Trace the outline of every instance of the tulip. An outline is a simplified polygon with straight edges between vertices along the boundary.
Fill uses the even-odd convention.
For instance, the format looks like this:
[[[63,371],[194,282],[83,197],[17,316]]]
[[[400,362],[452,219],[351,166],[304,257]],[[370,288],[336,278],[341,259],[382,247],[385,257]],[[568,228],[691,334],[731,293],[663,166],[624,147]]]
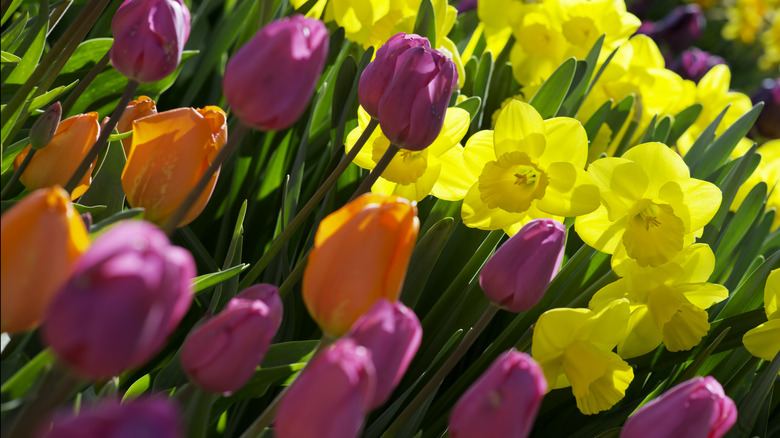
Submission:
[[[126,194],[128,203],[133,207],[145,208],[145,219],[159,225],[165,224],[196,184],[227,140],[226,114],[219,108],[211,105],[202,109],[181,108],[160,113],[137,120],[132,124],[134,132],[130,152],[122,174],[122,186]],[[193,221],[202,211],[209,200],[219,174],[216,171],[190,211],[177,226],[181,227]]]
[[[390,83],[393,79],[398,69],[400,55],[410,48],[417,47],[431,48],[428,39],[414,34],[399,33],[389,38],[387,42],[378,49],[374,60],[368,64],[362,74],[359,82],[358,95],[360,104],[372,118],[377,118],[379,105],[381,99]]]
[[[268,24],[262,29],[230,59],[226,68],[223,81],[223,91],[233,113],[246,125],[265,130],[280,130],[291,126],[302,114],[313,94],[327,57],[328,47],[328,32],[321,21],[297,15]]]
[[[672,62],[669,68],[685,79],[689,79],[698,83],[704,77],[707,72],[715,66],[721,64],[725,64],[724,59],[720,57],[701,50],[697,48],[692,48],[682,53],[679,57]]]
[[[171,245],[162,231],[148,223],[140,221],[125,221],[102,233],[76,265],[73,274],[49,305],[43,330],[43,337],[58,356],[82,374],[97,379],[115,376],[127,368],[142,364],[163,347],[167,337],[176,327],[190,306],[192,289],[191,282],[196,272],[193,258],[186,250]]]
[[[686,5],[677,7],[660,21],[653,23],[643,23],[638,32],[649,36],[656,40],[662,40],[669,44],[676,52],[684,50],[700,38],[705,27],[706,23],[700,6],[695,4],[688,4]]]
[[[338,337],[347,332],[352,324],[381,297],[394,302],[399,296],[409,260],[419,229],[416,205],[402,198],[368,193],[359,197],[322,220],[315,236],[315,246],[311,252],[304,274],[302,289],[304,302],[311,316],[327,334]]]
[[[413,311],[399,302],[392,303],[386,299],[380,298],[368,311],[355,322],[347,336],[362,346],[368,349],[371,355],[377,377],[377,384],[374,396],[370,405],[372,409],[382,405],[388,398],[402,377],[420,345],[422,336],[422,330],[419,320]]]
[[[181,350],[181,360],[182,368],[191,379],[206,390],[217,393],[231,393],[239,389],[250,380],[268,349],[281,321],[281,302],[275,287],[270,285],[257,285],[263,287],[263,291],[255,289],[243,293],[230,300],[225,309],[216,316],[197,328],[186,339]],[[263,297],[253,298],[258,295]]]
[[[541,368],[530,356],[512,349],[496,359],[484,374],[467,390],[456,404],[449,421],[449,434],[451,438],[473,438],[488,437],[523,438],[528,436],[532,428],[541,401],[547,390],[547,383]]]
[[[278,438],[348,438],[358,436],[362,426],[364,416],[372,399],[377,380],[369,352],[350,339],[342,339],[318,354],[296,380],[292,384],[280,402],[275,422],[274,435]]]
[[[38,435],[39,437],[62,438],[115,438],[138,437],[173,438],[183,437],[178,406],[168,399],[160,398],[140,399],[128,403],[104,402],[74,415],[72,411],[56,416],[50,430],[48,424],[42,427]]]
[[[377,118],[383,133],[392,143],[401,148],[414,151],[424,150],[437,138],[443,125],[444,116],[454,88],[457,83],[458,76],[455,64],[448,58],[437,51],[418,46],[410,48],[399,55],[398,64],[395,75],[380,100]]]
[[[128,104],[117,125],[117,129],[119,133],[124,133],[132,130],[134,121],[147,116],[157,114],[156,105],[152,99],[146,96],[140,96],[137,100],[133,100]],[[132,140],[132,134],[130,136],[121,140],[126,157],[129,157]]]
[[[2,332],[17,333],[37,328],[49,302],[62,285],[66,282],[76,261],[89,245],[89,237],[83,222],[71,203],[68,194],[59,186],[34,191],[3,214],[1,222],[2,245],[1,270],[2,285],[1,289],[0,322]]]
[[[724,392],[719,382],[711,376],[694,378],[678,385],[659,397],[640,408],[627,420],[620,434],[620,438],[651,438],[674,437],[699,438],[718,438],[724,435],[736,421],[737,413],[735,404]]]
[[[97,139],[100,132],[97,113],[92,112],[71,117],[59,123],[55,135],[45,147],[37,151],[19,179],[29,190],[50,187],[57,185],[64,186]],[[90,186],[93,163],[85,173],[79,184],[71,193],[71,200],[78,199]],[[16,156],[13,162],[15,170],[19,167],[32,148],[29,144],[21,153]]]
[[[33,124],[30,129],[29,135],[31,148],[37,150],[41,149],[50,143],[56,133],[58,127],[61,120],[62,108],[60,103],[56,102],[44,111]]]
[[[764,106],[755,124],[756,129],[760,135],[772,139],[780,139],[780,123],[777,121],[780,120],[780,78],[775,79],[767,78],[762,81],[761,88],[751,96],[753,103],[764,102]]]
[[[124,0],[112,19],[111,28],[114,39],[110,54],[111,65],[124,76],[141,83],[155,82],[164,78],[174,72],[181,60],[183,49],[190,32],[190,13],[183,0]]]
[[[485,263],[480,276],[479,283],[488,298],[497,305],[512,312],[527,311],[536,305],[543,295],[549,283],[559,270],[564,252],[565,238],[565,227],[561,223],[551,219],[536,219],[529,222],[497,250],[493,256]]]

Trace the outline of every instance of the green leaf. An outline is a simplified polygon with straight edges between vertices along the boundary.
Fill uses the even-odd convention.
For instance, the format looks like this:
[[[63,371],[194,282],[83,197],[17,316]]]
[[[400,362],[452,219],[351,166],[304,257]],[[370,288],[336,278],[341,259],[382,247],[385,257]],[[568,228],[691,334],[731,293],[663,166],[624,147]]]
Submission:
[[[629,116],[635,100],[634,95],[629,95],[619,102],[615,107],[611,109],[609,114],[607,117],[606,122],[612,133],[610,141],[614,141],[625,123]]]
[[[709,243],[713,243],[724,222],[733,201],[739,188],[758,165],[760,161],[760,155],[756,155],[756,146],[754,145],[740,158],[727,165],[733,165],[721,184],[716,184],[721,188],[722,198],[719,208],[710,223],[706,226],[702,240]]]
[[[106,205],[96,205],[90,206],[74,203],[72,204],[76,210],[80,214],[88,213],[93,214],[100,212],[106,209]]]
[[[98,212],[92,216],[95,221],[100,221],[113,215],[121,212],[124,206],[125,195],[121,181],[121,177],[126,161],[124,151],[120,142],[110,142],[107,148],[105,158],[97,171],[90,186],[81,198],[80,202],[86,205],[103,205],[107,207],[104,211]]]
[[[675,115],[673,119],[674,121],[666,144],[672,145],[676,143],[680,136],[696,121],[702,110],[703,106],[697,103],[692,105]]]
[[[767,185],[763,181],[753,187],[737,210],[728,226],[725,230],[721,230],[720,239],[714,249],[716,261],[713,276],[719,276],[721,271],[729,264],[733,261],[732,255],[764,209],[764,203],[767,193]]]
[[[35,23],[30,29],[21,45],[14,51],[18,54],[22,54],[21,59],[15,66],[8,77],[3,80],[3,84],[22,84],[26,82],[37,66],[43,52],[49,23],[48,16],[49,14],[47,1],[40,1],[41,8],[38,12]]]
[[[40,373],[46,368],[54,364],[55,358],[54,354],[48,349],[45,349],[39,353],[23,367],[4,383],[0,388],[0,392],[10,400],[14,400],[22,396],[32,387]]]
[[[589,147],[595,139],[599,130],[606,120],[610,113],[610,108],[613,102],[611,99],[602,104],[591,116],[583,126],[587,134],[589,142]]]
[[[488,51],[483,54],[480,60],[474,77],[473,88],[473,96],[480,97],[482,102],[486,102],[490,91],[489,87],[493,73],[494,66],[492,53]],[[471,124],[469,130],[472,134],[480,129],[483,124],[483,119],[485,116],[485,106],[483,105],[478,112]]]
[[[427,37],[430,42],[431,47],[436,48],[438,47],[437,43],[435,10],[430,0],[422,0],[418,11],[413,33],[425,37]]]
[[[0,61],[2,61],[2,63],[11,63],[15,64],[20,62],[21,60],[22,59],[17,56],[12,54],[4,51],[0,52]]]
[[[131,137],[133,133],[132,129],[128,131],[127,132],[114,134],[109,135],[108,139],[106,140],[109,142],[116,142]]]
[[[654,115],[649,124],[642,138],[640,139],[639,144],[648,142],[652,141],[655,131],[656,122],[657,118],[657,115]]]
[[[132,208],[118,212],[107,218],[94,224],[90,229],[90,234],[93,238],[95,236],[106,228],[120,221],[124,220],[139,219],[137,220],[143,219],[145,209],[141,208]]]
[[[557,113],[569,90],[573,80],[576,67],[576,58],[569,58],[561,64],[545,82],[529,102],[539,113],[543,119],[548,119],[554,117]]]
[[[197,293],[208,288],[216,285],[237,275],[248,267],[248,264],[240,264],[225,270],[199,276],[193,279],[193,293]]]
[[[6,22],[13,14],[22,2],[24,0],[8,0],[11,1],[11,2],[2,18],[1,22],[0,20],[0,25],[4,25]],[[26,15],[27,11],[25,11]]]
[[[149,374],[146,374],[137,380],[129,387],[125,393],[122,398],[122,403],[134,400],[140,396],[150,388],[151,379]]]
[[[774,358],[753,381],[749,392],[739,404],[737,409],[739,413],[736,424],[732,428],[726,436],[730,438],[744,437],[749,436],[763,405],[773,386],[780,370],[780,352]]]
[[[0,41],[0,49],[5,52],[10,51],[12,46],[14,45],[24,29],[29,18],[29,12],[25,10],[2,34]]]
[[[346,112],[353,106],[348,104],[353,85],[358,73],[358,67],[354,57],[348,56],[341,64],[336,79],[333,91],[331,113],[331,128],[336,129],[339,123],[343,123],[346,119]],[[341,143],[344,139],[337,139]]]
[[[60,71],[60,75],[75,73],[82,76],[88,72],[110,49],[113,43],[113,38],[95,38],[83,42],[79,45]]]
[[[470,97],[464,100],[455,106],[462,109],[466,110],[470,116],[470,120],[474,120],[479,111],[481,107],[481,98],[474,96],[475,97]]]
[[[570,90],[563,103],[558,116],[569,116],[573,117],[579,109],[587,94],[592,86],[591,80],[600,54],[605,37],[603,34],[594,44],[584,61],[578,61],[578,70],[582,66],[581,73],[573,83],[574,85]],[[604,66],[609,62],[610,56],[605,63]]]
[[[75,81],[65,86],[60,86],[50,90],[47,92],[33,99],[28,109],[28,113],[32,113],[40,108],[46,106],[57,98],[71,89],[79,82]]]
[[[759,102],[751,110],[746,113],[730,126],[707,148],[706,152],[700,159],[695,162],[691,168],[691,176],[701,178],[705,177],[714,171],[726,161],[731,153],[739,142],[747,133],[758,117],[763,107],[763,102]]]
[[[720,114],[708,125],[695,141],[683,158],[690,169],[695,163],[699,161],[715,138],[715,131],[728,110],[730,105],[725,107]],[[691,108],[687,108],[684,112]]]
[[[29,136],[18,141],[7,147],[3,150],[2,161],[1,173],[5,173],[7,171],[12,167],[14,158],[29,144]]]
[[[671,131],[672,117],[667,115],[662,118],[660,122],[658,122],[654,131],[653,137],[651,141],[667,144],[668,137]]]
[[[451,233],[454,226],[454,221],[450,216],[439,221],[424,234],[415,245],[409,264],[400,299],[407,306],[414,309],[436,263]]]
[[[738,287],[730,296],[724,307],[717,316],[718,319],[722,319],[737,315],[745,312],[759,308],[763,302],[763,294],[767,278],[771,270],[777,269],[780,261],[780,251],[776,251],[766,259],[763,264],[750,275],[748,279],[738,286]]]

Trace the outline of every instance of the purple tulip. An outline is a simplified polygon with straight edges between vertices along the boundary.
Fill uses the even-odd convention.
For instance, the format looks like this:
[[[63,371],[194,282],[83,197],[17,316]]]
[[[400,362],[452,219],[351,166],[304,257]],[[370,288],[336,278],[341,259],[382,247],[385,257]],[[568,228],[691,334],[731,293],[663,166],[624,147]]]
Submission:
[[[143,83],[158,81],[173,73],[181,61],[182,51],[190,33],[190,14],[183,0],[125,0],[120,6],[113,18],[111,27],[114,40],[110,57],[112,66],[123,75],[133,80]]]
[[[737,413],[735,404],[724,392],[719,382],[712,377],[696,377],[680,384],[642,407],[629,418],[622,429],[620,438],[656,438],[675,437],[698,438],[718,438],[724,435],[736,421]]]
[[[279,438],[349,438],[358,436],[362,426],[364,416],[368,409],[373,398],[377,379],[369,351],[351,339],[344,338],[331,345],[317,355],[290,387],[280,402],[275,422],[274,435]]]
[[[530,356],[512,349],[496,359],[484,374],[467,390],[454,407],[449,422],[449,437],[454,438],[472,438],[489,437],[522,438],[527,437],[531,430],[540,404],[547,389],[547,383],[541,368]]]
[[[171,245],[163,232],[149,223],[140,221],[125,221],[104,232],[79,260],[71,277],[49,305],[43,328],[43,338],[62,359],[84,375],[97,379],[115,376],[130,367],[141,365],[163,347],[168,336],[176,327],[188,309],[192,299],[192,280],[196,273],[194,260],[186,250]]]
[[[467,12],[478,8],[478,0],[463,0],[458,3],[457,8],[459,14]]]
[[[398,33],[390,38],[377,50],[375,59],[367,65],[361,76],[359,83],[358,94],[360,104],[368,114],[374,118],[378,118],[378,110],[381,99],[394,77],[399,66],[400,55],[410,48],[415,47],[431,48],[428,39],[414,34]]]
[[[711,68],[719,64],[725,64],[725,60],[720,57],[701,50],[695,47],[685,51],[676,59],[672,62],[669,68],[685,79],[689,79],[698,83]]]
[[[396,74],[380,100],[377,119],[384,134],[392,143],[401,148],[414,151],[423,150],[433,142],[441,131],[446,110],[458,77],[455,65],[449,58],[437,51],[418,46],[407,49],[399,56]]]
[[[231,58],[227,65],[223,81],[223,91],[232,110],[242,123],[264,130],[279,130],[289,127],[301,116],[313,94],[327,57],[328,47],[328,32],[321,21],[297,15],[270,23],[262,29]]]
[[[675,52],[679,52],[689,47],[693,43],[700,39],[706,24],[702,11],[699,5],[695,4],[689,4],[677,7],[660,21],[656,22],[652,33],[648,35],[655,39],[660,39],[666,42]]]
[[[774,79],[768,78],[763,81],[760,89],[751,96],[753,103],[764,102],[764,107],[756,122],[755,126],[760,135],[772,139],[776,139],[780,138],[780,78]]]
[[[420,345],[422,336],[422,330],[419,320],[413,311],[399,302],[391,302],[382,297],[362,316],[355,322],[347,336],[370,351],[377,377],[377,384],[375,392],[370,408],[375,408],[383,404],[389,397],[402,377]]]
[[[232,299],[223,311],[190,333],[184,342],[181,353],[181,364],[183,369],[191,379],[206,390],[217,393],[231,393],[239,389],[248,382],[261,362],[279,326],[282,311],[281,302],[275,287],[270,285],[257,285]]]
[[[104,402],[74,416],[71,412],[55,417],[50,431],[47,423],[37,435],[42,438],[123,438],[136,437],[179,438],[184,436],[181,431],[179,408],[168,399],[160,398],[152,399],[139,399],[128,403],[120,404],[116,402]]]
[[[496,305],[512,312],[527,311],[537,304],[546,290],[549,283],[559,270],[564,252],[565,236],[565,227],[560,223],[551,219],[535,219],[523,226],[518,233],[505,242],[485,264],[480,275],[480,285],[487,296]]]

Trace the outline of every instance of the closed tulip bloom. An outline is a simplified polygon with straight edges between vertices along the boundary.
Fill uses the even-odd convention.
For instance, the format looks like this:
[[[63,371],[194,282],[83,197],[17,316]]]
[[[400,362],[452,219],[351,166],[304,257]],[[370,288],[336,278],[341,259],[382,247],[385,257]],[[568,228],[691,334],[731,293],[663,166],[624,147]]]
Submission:
[[[377,118],[379,105],[381,99],[390,83],[393,79],[399,66],[400,55],[410,48],[415,47],[431,48],[428,39],[414,34],[397,33],[377,50],[374,60],[368,64],[362,74],[359,82],[358,95],[360,104],[372,118]]]
[[[419,347],[422,339],[422,330],[419,320],[413,311],[399,302],[391,302],[384,298],[380,298],[368,311],[355,322],[347,336],[362,346],[368,349],[371,355],[377,377],[377,385],[370,407],[375,408],[384,403],[398,384]]]
[[[256,284],[245,289],[235,297],[245,300],[260,300],[268,306],[274,331],[277,331],[281,325],[283,314],[283,306],[281,298],[278,293],[278,289],[275,285],[267,284]],[[227,306],[230,307],[230,302]]]
[[[117,125],[117,129],[119,133],[124,133],[132,130],[134,121],[150,115],[157,114],[156,104],[152,99],[147,96],[140,96],[139,98],[130,102],[123,113]],[[130,149],[132,142],[132,134],[130,136],[121,140],[123,148],[125,152],[125,157],[129,156]]]
[[[267,351],[276,332],[281,318],[281,301],[273,286],[272,293],[267,293],[264,297],[269,303],[260,298],[252,298],[252,294],[242,294],[230,300],[225,309],[189,334],[182,347],[181,356],[182,368],[191,379],[206,390],[217,393],[231,393],[239,389],[248,382]]]
[[[122,186],[126,194],[128,203],[133,207],[145,208],[145,219],[159,225],[164,224],[170,217],[196,184],[227,140],[226,114],[217,106],[208,106],[202,109],[181,108],[163,112],[136,120],[133,124],[134,132],[130,152],[122,174]],[[216,172],[189,212],[177,226],[181,227],[191,222],[202,212],[209,200],[220,172]]]
[[[506,241],[485,264],[480,275],[479,283],[488,298],[497,305],[512,312],[527,311],[536,305],[545,292],[549,283],[559,270],[564,252],[565,240],[565,227],[560,222],[547,218],[532,220],[522,227],[519,232]]]
[[[55,135],[45,147],[37,151],[20,177],[20,181],[30,190],[56,186],[64,186],[97,139],[100,133],[100,127],[97,113],[92,112],[68,118],[59,123]],[[94,162],[85,173],[78,185],[71,193],[71,200],[78,199],[90,186]],[[16,156],[13,163],[15,170],[19,167],[32,148],[29,144],[21,153]]]
[[[59,357],[83,375],[98,379],[117,375],[128,368],[140,365],[161,349],[168,336],[176,327],[188,309],[192,298],[192,280],[196,273],[194,259],[185,249],[171,245],[163,232],[149,223],[140,221],[125,221],[104,232],[78,262],[71,277],[49,305],[43,330],[43,338]]]
[[[698,438],[718,438],[726,434],[735,422],[737,417],[737,410],[735,404],[724,392],[719,382],[711,376],[694,378],[678,385],[654,400],[643,406],[628,419],[621,431],[620,438],[658,438],[675,437]]]
[[[81,411],[78,415],[74,415],[72,411],[56,416],[50,429],[48,423],[43,427],[37,437],[62,438],[121,438],[136,437],[179,438],[183,437],[180,421],[180,411],[173,401],[163,398],[140,399],[127,403],[120,404],[112,401],[102,402],[96,406]]]
[[[1,274],[2,285],[0,292],[2,298],[0,322],[2,332],[19,333],[37,327],[52,297],[67,280],[76,261],[89,245],[89,237],[83,222],[71,203],[68,194],[60,186],[35,191],[16,204],[1,216],[2,241]]]
[[[280,402],[275,422],[274,435],[278,438],[350,438],[358,436],[362,426],[363,420],[373,396],[377,379],[369,351],[350,339],[341,339],[317,355],[290,387]]]
[[[297,15],[270,23],[263,28],[228,61],[223,80],[223,91],[232,111],[244,124],[263,130],[280,130],[291,126],[302,114],[313,94],[327,57],[328,47],[328,32],[321,21]]]
[[[547,384],[541,368],[530,356],[512,349],[496,359],[488,369],[463,395],[453,409],[449,422],[449,437],[454,438],[477,438],[486,437],[523,438],[528,436],[531,430],[540,404],[547,389]]]
[[[31,147],[37,150],[41,149],[50,143],[56,133],[58,127],[61,120],[62,110],[60,102],[56,102],[44,111],[33,124],[30,129],[29,137]]]
[[[110,59],[112,66],[124,76],[141,83],[155,82],[164,78],[174,72],[181,60],[183,49],[190,33],[190,13],[183,0],[125,0],[120,6],[112,20],[111,27],[114,40],[111,50]]]
[[[379,299],[397,300],[402,286],[410,256],[417,237],[419,226],[416,205],[403,198],[368,193],[359,197],[322,220],[315,236],[315,246],[310,255],[303,279],[303,300],[311,316],[327,334],[338,337],[347,332],[353,323]]]

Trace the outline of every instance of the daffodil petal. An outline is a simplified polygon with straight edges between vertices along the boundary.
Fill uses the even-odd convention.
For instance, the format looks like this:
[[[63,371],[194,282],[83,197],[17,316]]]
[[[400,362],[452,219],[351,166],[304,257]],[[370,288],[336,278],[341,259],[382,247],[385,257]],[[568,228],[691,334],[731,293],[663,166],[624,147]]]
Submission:
[[[714,269],[715,263],[715,257],[711,248],[706,244],[694,244],[686,250],[681,252],[673,259],[674,263],[678,265],[682,268],[683,276],[679,278],[679,283],[695,283],[706,282]]]
[[[780,301],[780,268],[777,269],[772,270],[768,276],[764,291],[764,305],[766,314],[769,320],[770,319],[780,318],[780,313],[778,309],[778,304]]]
[[[745,347],[752,355],[768,361],[772,360],[780,351],[780,319],[772,319],[746,332],[743,338],[743,343]]]
[[[593,212],[582,216],[578,216],[575,221],[575,230],[582,240],[590,246],[600,251],[610,254],[614,253],[619,243],[621,243],[625,230],[625,220],[610,221],[607,209],[602,205]]]
[[[587,149],[588,141],[587,134],[579,121],[571,118],[560,117],[543,121],[544,134],[546,139],[546,146],[544,152],[539,158],[539,164],[543,167],[547,167],[556,162],[566,162],[571,164],[580,169],[584,169],[587,160],[588,148]]]
[[[611,302],[597,312],[594,311],[587,322],[582,326],[576,335],[576,339],[585,340],[609,350],[615,347],[624,336],[630,312],[629,300],[624,299],[619,299]]]
[[[633,379],[633,369],[616,354],[610,351],[601,350],[590,344],[581,342],[577,342],[568,348],[563,357],[563,367],[570,382],[579,409],[583,414],[590,415],[609,409],[625,396],[625,391]]]
[[[381,177],[379,177],[375,183],[371,186],[371,192],[384,195],[390,195],[394,194],[397,183],[393,182]]]
[[[655,324],[648,310],[647,306],[639,306],[630,315],[625,338],[618,343],[617,350],[619,356],[626,359],[641,356],[653,350],[661,344],[662,340],[661,332]]]
[[[470,123],[470,116],[468,112],[461,108],[453,107],[449,107],[446,111],[442,129],[440,133],[434,141],[428,148],[429,152],[435,156],[440,156],[444,154],[450,149],[459,143],[466,133]]]
[[[496,122],[494,134],[495,152],[496,156],[515,151],[524,151],[532,158],[538,158],[542,153],[544,148],[543,119],[533,107],[526,103],[513,99],[499,114]]]
[[[592,296],[588,306],[595,311],[599,311],[601,310],[611,303],[616,300],[627,298],[627,288],[626,279],[621,278],[603,287]]]
[[[649,177],[646,197],[651,198],[656,197],[661,187],[669,181],[690,177],[689,169],[681,157],[667,146],[661,143],[652,142],[638,145],[628,150],[622,157],[636,163],[643,169],[645,174]]]
[[[710,307],[714,304],[722,301],[728,298],[728,290],[723,286],[719,284],[702,282],[700,283],[687,283],[674,287],[683,294],[690,303],[701,309],[706,309]]]
[[[648,307],[655,324],[661,331],[664,344],[669,351],[676,351],[689,350],[699,343],[709,329],[708,316],[707,312],[690,303],[678,290],[657,291],[648,296]]]
[[[420,201],[430,194],[441,171],[441,163],[436,163],[434,164],[430,163],[425,172],[413,183],[405,185],[400,184],[396,185],[394,192],[395,195],[411,200]]]
[[[713,218],[719,207],[722,199],[722,195],[720,189],[712,183],[692,178],[668,182],[659,189],[659,197],[673,207],[676,216],[680,217],[686,225],[686,232],[691,232],[705,226]]]
[[[572,217],[590,213],[600,206],[600,196],[599,189],[592,177],[582,169],[567,162],[554,162],[546,170],[549,177],[549,182],[544,197],[537,202],[537,207],[542,211],[555,215]]]
[[[615,220],[627,213],[638,200],[645,198],[645,193],[649,184],[647,175],[640,165],[625,159],[608,157],[594,161],[588,168],[588,172],[599,186],[602,202],[606,207],[611,220]]]
[[[510,236],[515,234],[526,224],[534,219],[549,218],[557,221],[563,223],[566,217],[553,215],[543,212],[536,207],[537,202],[534,202],[525,213],[525,216],[518,222],[512,225],[503,228],[506,234]]]
[[[532,355],[535,360],[542,362],[560,356],[561,352],[574,341],[574,336],[587,321],[593,312],[587,309],[575,308],[555,308],[544,312],[538,319],[533,330]]]
[[[494,131],[484,130],[476,133],[469,138],[465,146],[463,153],[463,158],[466,169],[470,172],[474,181],[478,178],[487,162],[496,161],[496,156],[494,150],[494,145],[493,141],[494,135]]]
[[[499,208],[489,208],[481,199],[478,184],[474,184],[464,198],[461,210],[462,219],[465,225],[469,227],[490,230],[495,230],[504,228],[514,224],[522,220],[526,213],[513,213],[507,212]]]
[[[463,157],[464,148],[460,145],[456,145],[438,158],[441,163],[441,171],[438,179],[434,185],[431,193],[437,198],[450,201],[457,201],[463,199],[473,184],[477,181],[466,168]]]

